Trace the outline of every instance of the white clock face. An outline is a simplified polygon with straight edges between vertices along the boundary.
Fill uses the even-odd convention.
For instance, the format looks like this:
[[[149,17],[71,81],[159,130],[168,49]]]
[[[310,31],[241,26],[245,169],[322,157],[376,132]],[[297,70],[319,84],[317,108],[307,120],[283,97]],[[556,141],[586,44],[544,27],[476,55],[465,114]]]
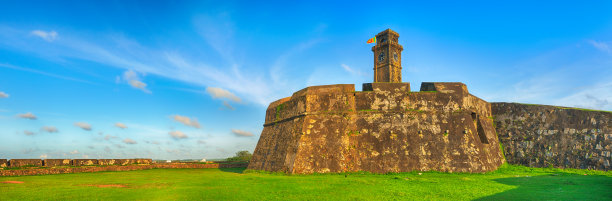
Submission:
[[[378,59],[379,61],[380,62],[384,60],[384,52],[380,52]]]

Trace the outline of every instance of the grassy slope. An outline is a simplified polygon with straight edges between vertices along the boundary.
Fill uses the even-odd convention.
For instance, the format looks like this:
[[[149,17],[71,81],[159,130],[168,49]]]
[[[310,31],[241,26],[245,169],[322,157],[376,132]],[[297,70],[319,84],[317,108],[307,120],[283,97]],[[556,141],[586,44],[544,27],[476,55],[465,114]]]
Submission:
[[[547,169],[504,165],[497,171],[485,174],[446,173],[426,172],[419,176],[417,172],[381,175],[365,173],[337,174],[309,175],[296,175],[288,176],[280,174],[262,173],[242,173],[244,169],[160,169],[125,172],[108,172],[16,177],[0,177],[0,181],[23,181],[23,184],[14,184],[0,183],[0,198],[11,200],[66,200],[70,199],[83,200],[202,200],[264,200],[268,199],[333,200],[385,200],[402,199],[469,200],[474,199],[497,200],[510,199],[535,200],[612,200],[612,173],[600,171]],[[127,188],[102,188],[94,186],[102,184],[120,184]]]

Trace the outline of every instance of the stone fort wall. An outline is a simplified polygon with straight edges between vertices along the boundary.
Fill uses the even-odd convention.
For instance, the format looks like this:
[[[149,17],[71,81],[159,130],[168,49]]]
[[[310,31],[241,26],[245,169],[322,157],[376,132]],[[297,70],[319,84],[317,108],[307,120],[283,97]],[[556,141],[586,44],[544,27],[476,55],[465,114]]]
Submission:
[[[612,112],[598,111],[591,111],[553,106],[539,105],[531,105],[515,103],[491,103],[492,111],[494,115],[497,133],[503,146],[506,159],[510,164],[518,164],[533,167],[549,167],[587,169],[608,170],[612,169],[611,163],[612,159]]]
[[[114,166],[86,166],[66,168],[55,168],[33,169],[0,170],[0,176],[14,176],[37,175],[59,174],[72,173],[94,172],[107,171],[131,171],[136,170],[159,169],[178,169],[187,168],[191,169],[208,168],[242,168],[246,167],[246,163],[231,163],[225,164],[221,163],[199,164],[184,164],[170,163],[168,164],[142,164],[138,165]]]
[[[490,104],[470,94],[463,83],[422,83],[421,92],[410,92],[410,83],[369,83],[363,85],[364,91],[355,91],[354,85],[348,84],[309,87],[294,93],[291,97],[284,98],[274,102],[268,107],[263,131],[248,168],[262,170],[304,174],[318,172],[368,171],[377,173],[433,170],[452,172],[484,172],[494,170],[503,163],[503,159],[493,125]]]
[[[151,164],[153,159],[43,159],[13,159],[9,160],[5,159],[0,159],[0,168],[10,167],[11,168],[15,168],[27,166],[30,167],[39,167],[72,166],[100,165],[117,165],[140,164]]]

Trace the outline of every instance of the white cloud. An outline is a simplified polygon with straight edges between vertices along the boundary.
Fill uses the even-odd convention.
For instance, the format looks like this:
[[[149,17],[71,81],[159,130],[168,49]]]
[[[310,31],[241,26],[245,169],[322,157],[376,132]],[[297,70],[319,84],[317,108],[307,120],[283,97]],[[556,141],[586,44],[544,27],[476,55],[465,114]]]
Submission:
[[[201,127],[197,120],[197,119],[194,118],[193,120],[188,117],[179,115],[174,115],[173,118],[174,120],[183,124],[187,126],[190,126],[195,128],[199,128]]]
[[[234,110],[236,109],[227,102],[228,101],[223,101],[223,104],[227,109]]]
[[[39,37],[49,42],[50,42],[54,41],[57,37],[58,36],[57,32],[53,31],[46,32],[46,31],[39,30],[35,30],[31,32],[31,34]]]
[[[235,129],[231,129],[231,132],[235,135],[241,137],[250,137],[255,135],[251,132]]]
[[[140,77],[136,72],[132,70],[127,70],[129,71],[125,71],[123,75],[123,79],[131,86],[134,88],[138,89],[146,93],[153,93],[145,87],[147,87],[147,84],[143,82],[142,82]],[[118,76],[116,79],[116,82],[120,81],[119,80]]]
[[[70,152],[69,153],[73,155],[75,154],[78,154],[80,152],[78,150],[74,150]]]
[[[36,134],[34,132],[26,130],[24,130],[24,134],[30,136]]]
[[[592,40],[587,41],[594,47],[599,50],[605,52],[611,52],[610,46],[605,42],[599,42]]]
[[[232,93],[224,89],[215,87],[207,87],[206,90],[206,92],[214,98],[225,98],[231,100],[235,102],[241,102],[241,99]]]
[[[129,138],[127,138],[123,140],[124,143],[129,144],[137,144],[137,142]]]
[[[106,37],[91,37],[87,34],[73,33],[64,34],[62,40],[56,40],[52,52],[47,48],[41,48],[37,46],[26,46],[20,45],[28,42],[20,38],[17,34],[19,30],[0,26],[0,30],[13,30],[12,32],[0,35],[0,40],[12,48],[56,60],[77,59],[94,62],[117,68],[154,75],[202,87],[215,86],[228,90],[242,97],[248,97],[248,101],[256,103],[262,106],[266,106],[272,101],[283,97],[304,86],[302,80],[292,78],[283,80],[284,73],[276,70],[297,68],[291,56],[285,55],[295,55],[308,49],[321,41],[318,37],[313,39],[306,39],[285,51],[291,53],[280,55],[278,60],[284,60],[277,68],[270,69],[270,75],[262,74],[260,69],[251,70],[243,68],[241,64],[233,59],[234,55],[239,55],[232,50],[242,50],[234,43],[233,27],[226,28],[223,24],[232,24],[229,17],[208,18],[202,22],[194,19],[194,25],[203,38],[211,45],[212,49],[225,56],[225,61],[216,62],[194,56],[188,56],[175,51],[178,48],[162,49],[155,49],[140,45],[137,41],[127,38],[122,35],[106,35]],[[209,26],[205,23],[212,23],[217,26]],[[263,63],[262,66],[272,66]],[[137,80],[144,83],[145,81]]]
[[[182,132],[180,131],[172,131],[170,132],[169,133],[170,136],[171,134],[172,138],[177,139],[184,139],[189,137]]]
[[[108,140],[107,141],[111,139],[115,139],[119,137],[107,134],[104,138],[104,140]]]
[[[10,95],[4,92],[1,92],[0,90],[0,98],[8,98],[9,96]]]
[[[36,120],[38,118],[35,115],[30,112],[23,114],[19,114],[17,115],[18,117],[32,120]]]
[[[44,159],[48,158],[48,155],[47,154],[43,154],[38,157]]]
[[[115,126],[122,129],[128,128],[127,127],[125,124],[118,122],[114,124],[116,125]]]
[[[573,107],[593,109],[600,110],[607,110],[612,111],[612,82],[607,83],[602,83],[591,86],[585,89],[569,95],[565,97],[559,99],[554,102],[555,105],[568,106]]]
[[[43,71],[35,70],[34,69],[21,67],[8,64],[6,64],[0,63],[0,67],[12,69],[21,71],[33,73],[50,77],[66,80],[72,81],[89,84],[95,85],[99,85],[96,83],[88,81],[60,75],[49,73]]]
[[[360,71],[356,70],[345,64],[341,64],[341,66],[343,69],[351,74],[352,74],[360,76],[365,76],[366,74]]]
[[[85,122],[75,122],[74,125],[87,131],[91,131],[92,129],[91,125]]]
[[[56,127],[52,126],[43,126],[41,129],[41,131],[43,131],[51,133],[57,133],[58,131],[58,129]]]

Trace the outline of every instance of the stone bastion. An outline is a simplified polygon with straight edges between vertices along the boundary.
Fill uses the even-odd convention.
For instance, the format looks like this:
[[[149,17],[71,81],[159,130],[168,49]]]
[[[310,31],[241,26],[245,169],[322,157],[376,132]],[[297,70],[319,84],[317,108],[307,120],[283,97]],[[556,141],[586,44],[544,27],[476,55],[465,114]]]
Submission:
[[[468,93],[466,85],[462,83],[444,83],[438,82],[422,83],[420,92],[410,92],[410,83],[392,83],[377,82],[363,84],[363,91],[355,91],[354,84],[343,84],[308,87],[296,92],[291,96],[272,102],[267,109],[264,127],[248,169],[271,171],[279,171],[292,174],[365,171],[377,173],[419,171],[472,172],[484,172],[496,170],[504,161],[493,123],[490,103]]]

